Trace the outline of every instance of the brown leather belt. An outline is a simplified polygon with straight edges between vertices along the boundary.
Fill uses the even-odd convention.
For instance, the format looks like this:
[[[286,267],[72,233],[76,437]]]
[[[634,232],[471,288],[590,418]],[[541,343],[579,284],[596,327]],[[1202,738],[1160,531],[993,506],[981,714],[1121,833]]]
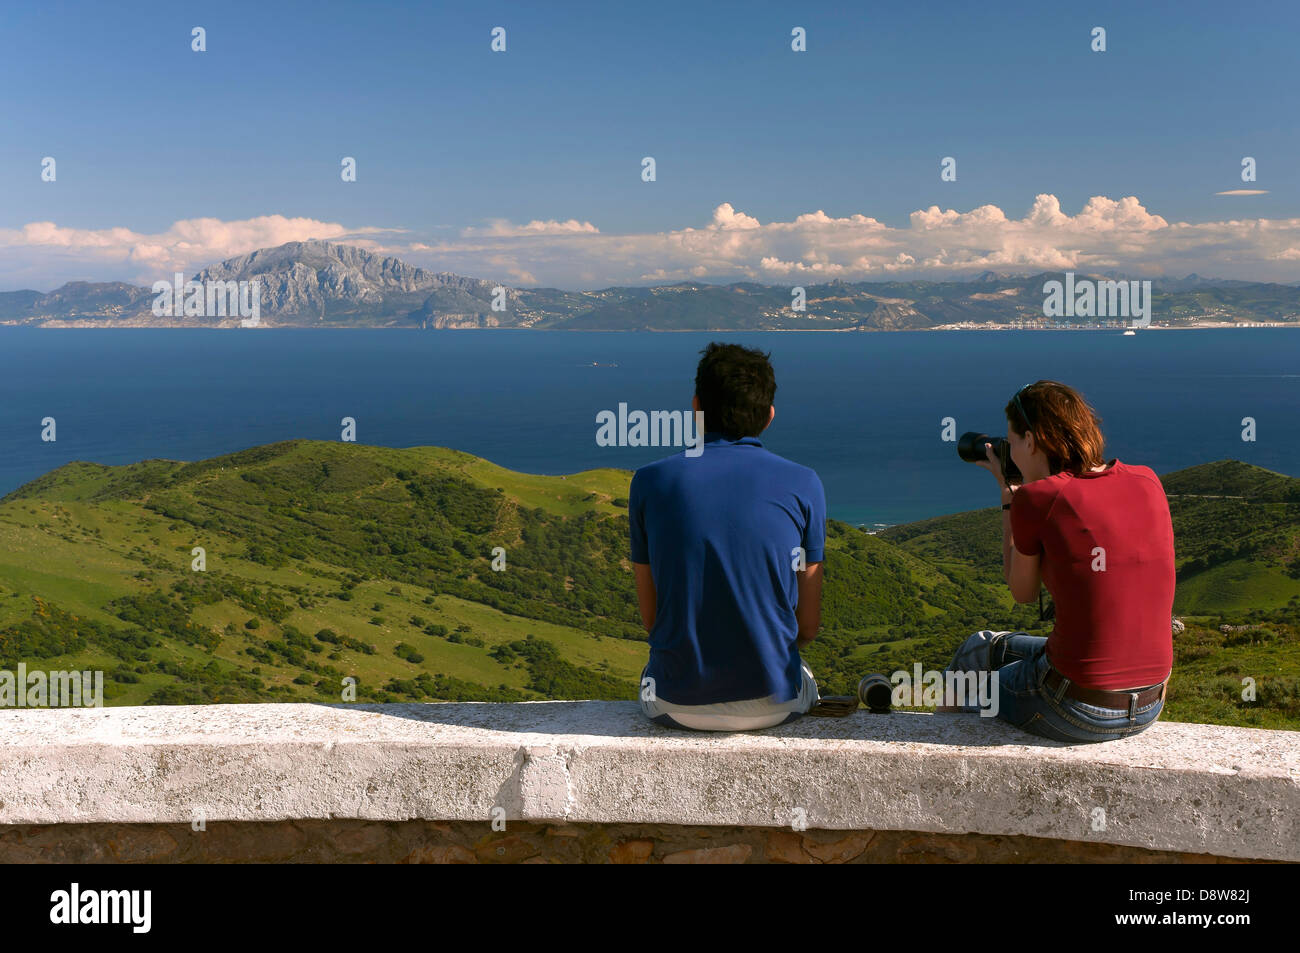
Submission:
[[[1044,687],[1055,692],[1059,690],[1063,681],[1067,683],[1064,696],[1083,703],[1113,709],[1128,709],[1131,715],[1138,709],[1150,705],[1163,698],[1167,684],[1167,679],[1157,685],[1141,689],[1136,692],[1088,689],[1071,682],[1053,667],[1049,668],[1044,680]]]

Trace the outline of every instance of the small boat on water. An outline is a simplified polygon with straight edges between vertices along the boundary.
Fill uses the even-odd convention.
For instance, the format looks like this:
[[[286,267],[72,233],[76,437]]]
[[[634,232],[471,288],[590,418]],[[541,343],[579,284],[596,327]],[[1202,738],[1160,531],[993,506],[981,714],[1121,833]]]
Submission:
[[[1136,331],[1130,328],[1124,331],[1122,336],[1136,336]]]

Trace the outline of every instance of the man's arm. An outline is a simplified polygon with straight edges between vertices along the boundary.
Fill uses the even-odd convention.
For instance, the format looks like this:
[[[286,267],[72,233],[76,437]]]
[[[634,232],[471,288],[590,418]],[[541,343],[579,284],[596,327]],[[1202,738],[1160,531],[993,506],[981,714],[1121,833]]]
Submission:
[[[798,628],[797,648],[802,648],[813,641],[817,636],[820,624],[823,577],[822,570],[823,564],[819,562],[807,565],[804,571],[798,573],[798,601],[796,609]]]
[[[639,607],[643,625],[647,632],[651,631],[655,621],[657,612],[657,595],[650,564],[633,563]]]

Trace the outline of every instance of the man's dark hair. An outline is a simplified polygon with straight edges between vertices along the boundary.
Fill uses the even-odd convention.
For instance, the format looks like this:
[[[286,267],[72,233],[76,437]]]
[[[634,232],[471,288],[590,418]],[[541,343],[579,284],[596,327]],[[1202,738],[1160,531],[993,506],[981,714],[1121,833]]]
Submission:
[[[759,435],[769,422],[769,409],[773,405],[776,388],[774,372],[767,353],[738,345],[713,342],[704,349],[697,368],[695,391],[704,414],[706,432],[716,432],[731,440]]]

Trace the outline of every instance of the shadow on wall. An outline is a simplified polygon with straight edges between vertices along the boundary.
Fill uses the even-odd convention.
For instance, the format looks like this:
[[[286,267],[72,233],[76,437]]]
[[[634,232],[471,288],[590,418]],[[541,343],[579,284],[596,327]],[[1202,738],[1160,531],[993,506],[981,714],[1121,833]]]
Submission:
[[[660,727],[644,717],[637,702],[601,701],[540,701],[503,703],[324,704],[320,707],[378,714],[453,727],[550,735],[578,735],[675,740],[694,745],[709,744],[743,735],[758,738],[851,740],[981,747],[1020,746],[1051,748],[1070,748],[1079,746],[1037,737],[1001,721],[971,713],[936,714],[900,711],[874,715],[864,708],[842,719],[806,716],[790,724],[749,732],[691,732]],[[1116,741],[1082,746],[1094,749],[1123,743]]]

